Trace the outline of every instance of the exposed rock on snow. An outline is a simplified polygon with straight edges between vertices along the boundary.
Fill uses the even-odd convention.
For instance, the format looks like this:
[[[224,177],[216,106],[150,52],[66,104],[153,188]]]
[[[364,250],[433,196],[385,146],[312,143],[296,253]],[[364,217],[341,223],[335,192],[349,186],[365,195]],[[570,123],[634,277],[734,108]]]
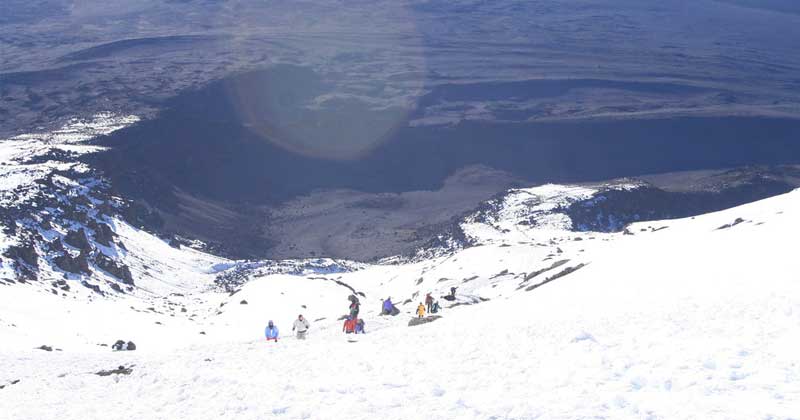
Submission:
[[[568,267],[552,276],[548,277],[543,281],[539,283],[526,287],[524,291],[531,291],[548,283],[560,278],[568,275],[586,266],[586,264],[582,263],[572,267]]]
[[[739,224],[745,222],[745,220],[741,218],[737,218],[731,223],[729,223],[721,226],[716,230],[721,230],[730,228]]]
[[[115,351],[132,351],[137,349],[136,345],[131,341],[118,340],[110,347]]]
[[[107,370],[102,370],[94,373],[99,376],[122,375],[130,375],[133,371],[132,367],[126,367],[123,365],[121,365],[115,369]]]
[[[437,315],[432,315],[422,318],[413,318],[409,320],[408,325],[409,327],[414,326],[430,323],[442,318],[441,316]]]

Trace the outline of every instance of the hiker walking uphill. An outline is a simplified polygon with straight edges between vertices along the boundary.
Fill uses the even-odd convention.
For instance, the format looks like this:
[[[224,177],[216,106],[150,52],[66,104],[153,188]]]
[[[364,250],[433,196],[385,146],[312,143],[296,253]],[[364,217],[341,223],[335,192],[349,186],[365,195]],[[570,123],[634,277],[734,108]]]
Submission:
[[[296,335],[297,339],[306,339],[306,334],[310,326],[307,320],[306,320],[301,313],[295,321],[293,325],[292,331],[296,331]]]
[[[358,316],[360,309],[360,304],[358,299],[355,295],[351,295],[347,298],[349,299],[351,303],[349,307],[349,316],[355,320]]]
[[[267,342],[272,341],[278,342],[279,330],[274,324],[272,320],[268,321],[268,325],[265,329],[265,334],[266,340]]]
[[[425,306],[421,303],[420,303],[417,309],[417,312],[418,318],[423,318],[425,314]]]
[[[430,313],[432,309],[433,303],[433,298],[431,295],[431,293],[427,293],[425,299],[425,303],[427,310],[428,313]]]

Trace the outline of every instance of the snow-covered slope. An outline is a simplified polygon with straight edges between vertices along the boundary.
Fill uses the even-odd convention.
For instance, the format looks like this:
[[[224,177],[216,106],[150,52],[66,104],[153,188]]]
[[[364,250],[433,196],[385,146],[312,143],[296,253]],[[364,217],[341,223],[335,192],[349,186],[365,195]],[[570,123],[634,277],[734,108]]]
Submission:
[[[625,233],[576,232],[546,209],[592,194],[586,187],[548,186],[511,194],[496,217],[470,219],[462,227],[473,239],[472,246],[429,259],[369,265],[332,261],[231,264],[198,254],[193,262],[185,253],[164,258],[187,269],[181,281],[165,277],[164,301],[148,310],[140,296],[128,295],[90,305],[23,286],[0,289],[0,366],[0,419],[70,418],[262,418],[365,419],[451,418],[500,419],[656,418],[673,419],[722,418],[797,418],[800,411],[800,369],[795,352],[800,339],[800,262],[792,245],[800,228],[800,191],[694,218],[632,224]],[[411,328],[408,322],[427,291],[442,296],[457,286],[457,301],[438,300],[445,306],[437,320]],[[355,292],[360,297],[367,333],[350,343],[341,332],[341,316],[347,312],[347,296]],[[313,322],[308,340],[302,341],[290,337],[291,322],[300,312]],[[273,318],[284,334],[278,343],[263,343],[263,326]],[[134,340],[139,348],[134,352],[112,352],[101,346],[117,339]],[[381,300],[390,295],[402,313],[394,317],[378,315]],[[92,373],[122,365],[133,370],[127,375],[98,376]],[[32,349],[43,343],[63,350],[50,352]],[[538,199],[536,206],[505,205]]]
[[[55,132],[20,135],[0,142],[0,226],[0,284],[28,283],[32,288],[64,296],[73,295],[86,297],[145,292],[159,297],[167,294],[175,287],[192,283],[208,285],[190,278],[225,260],[197,252],[188,248],[170,247],[167,242],[131,224],[139,217],[131,203],[113,194],[112,189],[103,175],[82,161],[82,157],[102,149],[89,141],[96,137],[107,134],[138,121],[136,116],[119,116],[106,113],[87,119],[74,119]]]

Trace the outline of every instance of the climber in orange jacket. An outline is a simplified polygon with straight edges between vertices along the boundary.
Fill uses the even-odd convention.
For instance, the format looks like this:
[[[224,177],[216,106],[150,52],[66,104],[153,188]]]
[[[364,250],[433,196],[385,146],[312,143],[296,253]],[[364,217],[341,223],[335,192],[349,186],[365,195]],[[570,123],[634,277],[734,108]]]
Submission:
[[[425,306],[421,303],[420,303],[417,309],[417,313],[419,318],[423,318],[425,314]]]

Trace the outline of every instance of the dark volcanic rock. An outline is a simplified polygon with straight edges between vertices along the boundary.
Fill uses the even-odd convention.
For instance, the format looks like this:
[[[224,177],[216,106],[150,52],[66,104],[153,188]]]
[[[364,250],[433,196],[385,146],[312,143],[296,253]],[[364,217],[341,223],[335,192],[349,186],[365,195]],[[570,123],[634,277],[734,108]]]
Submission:
[[[75,274],[90,274],[91,272],[88,262],[87,255],[83,250],[81,254],[76,257],[66,254],[60,255],[54,258],[53,261],[56,266],[64,271]]]
[[[120,280],[124,283],[129,285],[133,285],[134,281],[129,267],[122,263],[119,263],[108,257],[102,253],[97,253],[94,260],[97,267],[107,272]]]
[[[38,255],[34,245],[31,241],[25,244],[9,247],[6,251],[4,255],[9,258],[16,260],[21,260],[33,267],[38,267]]]
[[[137,349],[136,345],[131,341],[118,340],[111,346],[113,351],[132,351]]]
[[[535,284],[525,288],[526,291],[531,291],[544,285],[557,279],[561,278],[570,274],[586,266],[587,265],[582,263],[572,267],[568,267],[561,271],[549,277],[540,283]]]
[[[66,243],[78,249],[91,251],[91,245],[88,240],[84,229],[80,228],[79,230],[75,231],[69,231],[64,239],[65,243]]]
[[[794,189],[794,185],[779,176],[767,172],[762,174],[760,168],[728,172],[717,176],[719,185],[710,185],[694,191],[671,191],[648,185],[627,189],[607,189],[596,194],[590,198],[573,203],[560,211],[571,218],[574,230],[583,231],[618,232],[624,230],[627,225],[633,222],[681,218],[718,211],[788,192]]]
[[[48,250],[52,252],[63,253],[65,250],[62,240],[60,238],[56,238],[56,239],[52,241],[47,244]]]
[[[102,370],[95,373],[96,375],[103,376],[109,376],[113,374],[117,374],[128,375],[132,373],[132,367],[126,367],[121,365],[118,368],[109,370]]]
[[[532,279],[547,271],[552,270],[561,266],[565,264],[570,261],[565,259],[566,260],[560,260],[555,262],[548,267],[540,270],[535,271],[530,273],[525,276],[524,281],[527,281]]]
[[[96,293],[100,294],[101,295],[105,295],[105,294],[100,288],[98,285],[94,285],[84,280],[85,281],[81,281],[81,285],[92,290]]]
[[[92,220],[89,225],[95,232],[94,237],[95,241],[105,246],[110,246],[114,239],[117,235],[111,228],[108,224],[100,222],[99,223]]]
[[[409,327],[414,326],[420,325],[432,322],[441,318],[441,316],[437,315],[433,315],[423,318],[413,318],[409,321],[408,325]]]
[[[730,228],[739,224],[745,222],[745,220],[741,218],[737,218],[731,223],[720,226],[717,230],[721,230]]]

